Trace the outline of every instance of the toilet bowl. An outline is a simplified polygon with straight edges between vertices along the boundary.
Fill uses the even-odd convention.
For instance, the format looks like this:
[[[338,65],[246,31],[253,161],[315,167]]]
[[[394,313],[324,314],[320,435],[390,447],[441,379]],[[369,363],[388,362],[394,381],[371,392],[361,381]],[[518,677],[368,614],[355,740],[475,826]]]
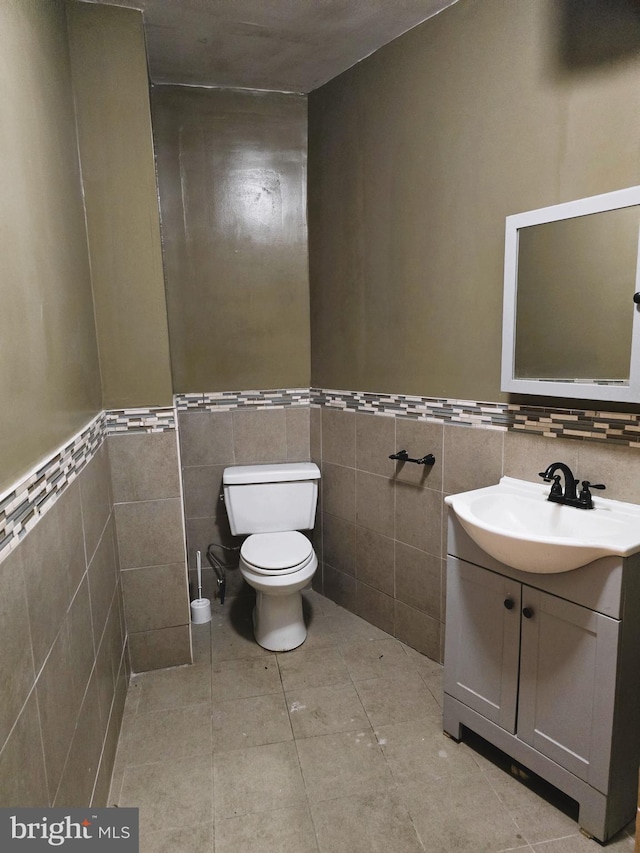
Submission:
[[[225,469],[223,476],[223,492],[231,530],[234,535],[250,534],[241,546],[239,567],[243,578],[256,590],[256,605],[253,613],[254,635],[257,642],[269,651],[289,651],[303,644],[307,634],[303,613],[301,590],[309,584],[318,566],[318,562],[310,540],[298,531],[312,528],[314,522],[320,471],[314,463],[281,463],[264,465],[238,466]]]
[[[256,590],[256,604],[253,617],[255,639],[262,647],[272,651],[289,651],[301,645],[306,638],[307,632],[303,614],[301,590],[309,584],[319,564],[310,542],[304,535],[296,531],[252,535],[242,544],[239,567],[244,580]]]

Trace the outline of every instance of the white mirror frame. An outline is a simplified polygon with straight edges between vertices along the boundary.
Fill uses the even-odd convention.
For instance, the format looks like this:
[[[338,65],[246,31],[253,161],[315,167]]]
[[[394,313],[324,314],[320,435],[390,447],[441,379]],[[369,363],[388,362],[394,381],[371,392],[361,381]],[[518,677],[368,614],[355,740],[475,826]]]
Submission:
[[[630,372],[628,383],[594,383],[557,380],[519,379],[515,377],[515,333],[516,323],[519,228],[557,221],[640,204],[640,185],[629,188],[509,216],[506,217],[501,389],[508,392],[533,395],[609,401],[640,402],[640,310],[635,310],[633,316]],[[637,260],[635,290],[640,293],[640,234]],[[634,294],[629,294],[630,302]]]

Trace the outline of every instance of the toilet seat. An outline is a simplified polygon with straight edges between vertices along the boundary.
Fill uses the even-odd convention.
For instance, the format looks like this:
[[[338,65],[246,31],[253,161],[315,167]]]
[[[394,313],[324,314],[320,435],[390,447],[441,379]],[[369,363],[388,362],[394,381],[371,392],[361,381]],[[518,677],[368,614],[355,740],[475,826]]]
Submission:
[[[313,560],[314,552],[310,540],[298,531],[253,534],[246,539],[241,548],[240,553],[242,559],[253,572],[264,575],[275,575],[288,574],[301,570]]]

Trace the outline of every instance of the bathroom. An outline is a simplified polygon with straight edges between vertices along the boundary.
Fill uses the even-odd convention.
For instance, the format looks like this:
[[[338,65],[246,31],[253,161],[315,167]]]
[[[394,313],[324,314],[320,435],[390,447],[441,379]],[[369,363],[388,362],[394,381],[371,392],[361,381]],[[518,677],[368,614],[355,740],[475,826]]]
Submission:
[[[638,504],[638,404],[523,397],[513,399],[499,389],[505,216],[640,183],[637,19],[632,4],[487,0],[461,0],[308,95],[155,85],[149,90],[141,15],[132,9],[80,3],[4,0],[0,9],[6,127],[1,143],[5,170],[1,331],[0,484],[0,670],[0,805],[107,804],[130,674],[185,666],[193,660],[185,557],[193,575],[196,552],[214,541],[230,544],[225,511],[217,497],[222,470],[229,464],[313,460],[322,468],[321,505],[312,541],[320,560],[313,591],[315,625],[333,619],[331,605],[396,641],[438,666],[443,660],[446,530],[442,496],[494,483],[504,474],[532,481],[555,458],[593,482],[606,482],[608,497]],[[574,825],[570,847],[525,832],[522,849],[582,850]],[[397,466],[388,455],[406,448],[412,456],[435,455],[433,467]],[[225,611],[241,606],[243,590],[229,570]],[[204,589],[213,598],[216,580],[207,568]],[[629,832],[616,844],[633,849]]]

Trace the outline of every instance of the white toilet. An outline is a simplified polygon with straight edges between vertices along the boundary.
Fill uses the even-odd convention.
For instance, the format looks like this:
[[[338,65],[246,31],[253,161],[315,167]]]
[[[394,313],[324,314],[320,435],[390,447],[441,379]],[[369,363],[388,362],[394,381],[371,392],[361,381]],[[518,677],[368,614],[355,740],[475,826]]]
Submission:
[[[256,591],[256,605],[253,617],[255,638],[259,645],[271,651],[289,651],[303,643],[307,632],[303,617],[301,591],[311,580],[319,563],[309,539],[298,531],[312,529],[314,525],[320,472],[313,462],[237,466],[226,468],[223,475],[223,493],[232,535],[250,534],[241,546],[239,567],[244,578]]]

